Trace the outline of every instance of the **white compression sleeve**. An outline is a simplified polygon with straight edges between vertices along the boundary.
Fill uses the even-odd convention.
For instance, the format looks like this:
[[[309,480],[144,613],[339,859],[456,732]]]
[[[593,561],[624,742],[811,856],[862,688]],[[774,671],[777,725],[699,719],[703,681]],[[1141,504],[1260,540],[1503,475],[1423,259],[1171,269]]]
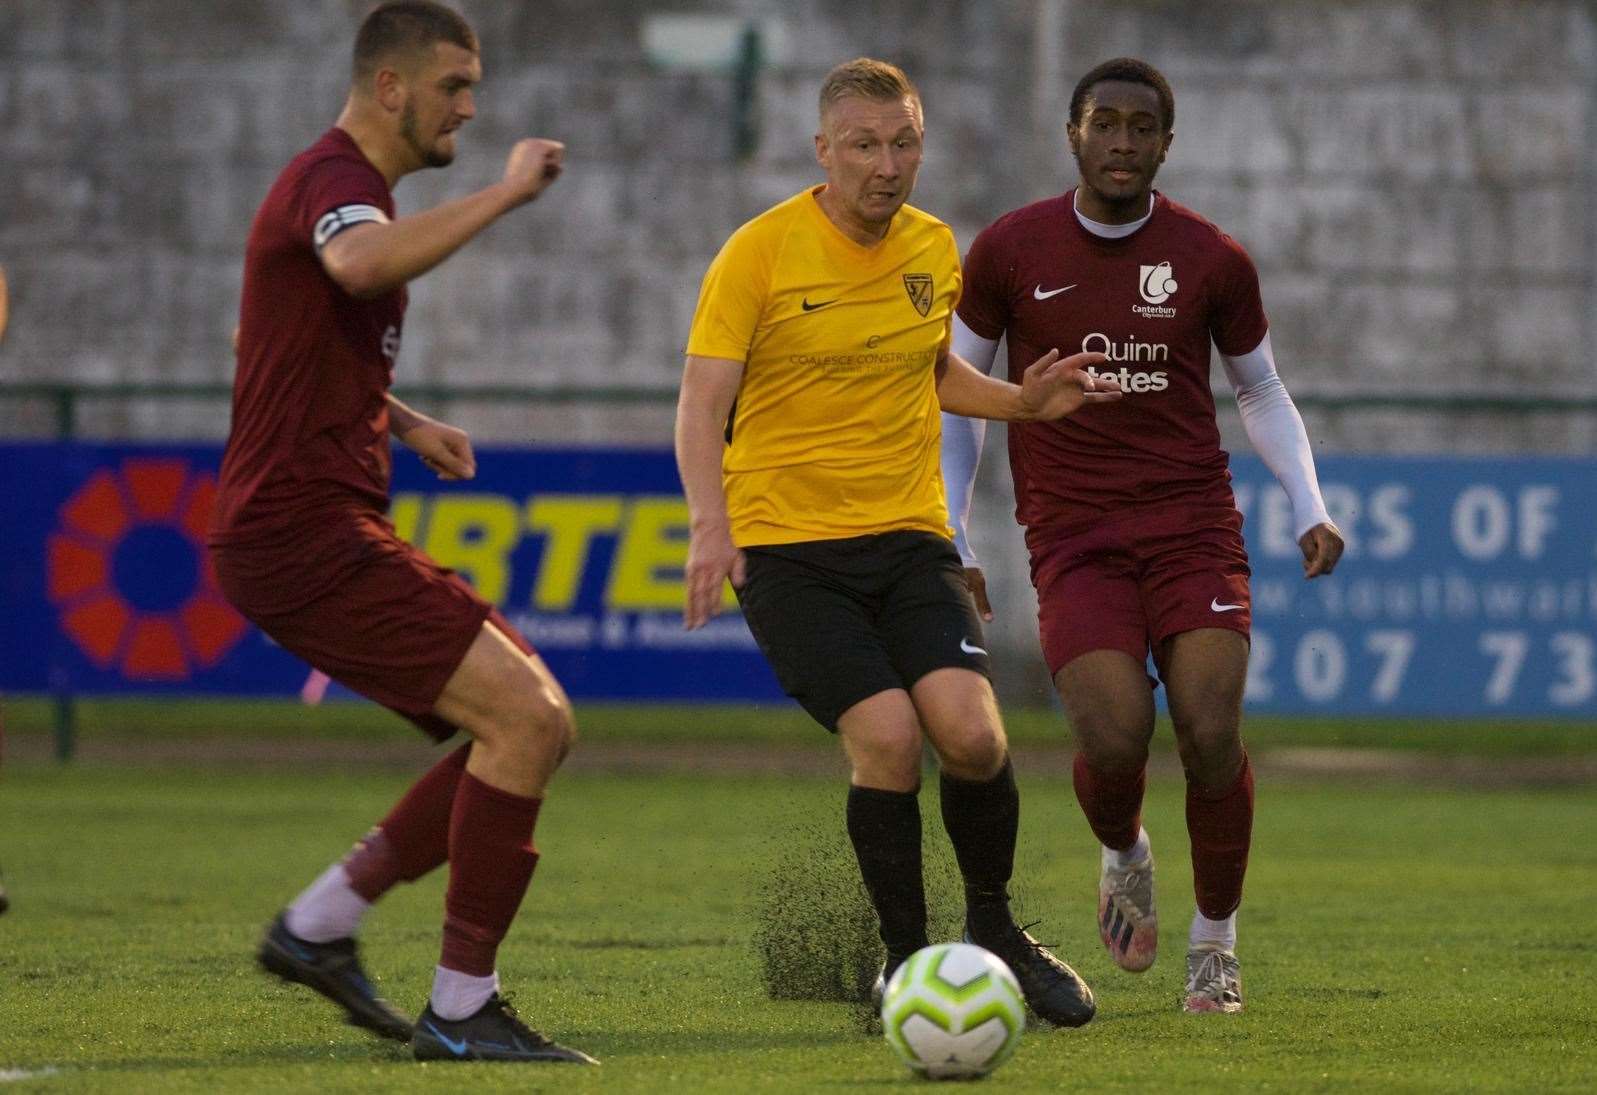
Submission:
[[[1236,357],[1220,355],[1235,393],[1245,431],[1251,444],[1284,488],[1292,505],[1295,522],[1295,537],[1299,538],[1316,525],[1330,522],[1317,480],[1312,454],[1302,419],[1278,375],[1268,334],[1252,352]]]
[[[955,533],[955,545],[966,567],[980,566],[970,547],[966,531],[976,474],[986,430],[986,420],[943,413],[941,457],[942,470],[951,526]],[[983,338],[969,329],[956,315],[953,320],[951,351],[985,373],[991,373],[996,357],[998,341]]]

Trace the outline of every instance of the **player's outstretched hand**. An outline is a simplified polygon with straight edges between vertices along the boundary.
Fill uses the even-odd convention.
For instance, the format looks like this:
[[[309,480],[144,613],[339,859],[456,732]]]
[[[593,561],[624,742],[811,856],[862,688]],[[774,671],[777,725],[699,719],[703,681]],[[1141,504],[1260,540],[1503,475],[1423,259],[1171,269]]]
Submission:
[[[1109,402],[1121,398],[1122,393],[1116,380],[1106,375],[1092,376],[1084,370],[1109,360],[1103,353],[1080,353],[1061,359],[1057,349],[1051,349],[1027,368],[1023,377],[1021,401],[1032,420],[1051,420],[1068,416],[1087,403]]]
[[[972,567],[966,566],[964,570],[965,579],[981,618],[985,622],[993,621],[994,616],[988,596],[984,573],[980,567]]]
[[[1331,574],[1343,553],[1344,541],[1338,529],[1332,523],[1321,523],[1310,529],[1298,542],[1302,551],[1305,578],[1311,579],[1317,576]]]
[[[703,626],[719,612],[724,582],[729,578],[734,586],[741,589],[746,575],[746,556],[733,544],[729,527],[721,526],[714,529],[694,529],[690,535],[688,559],[685,567],[686,599],[683,616],[685,630],[693,630]]]
[[[416,452],[424,464],[442,480],[469,480],[475,476],[475,459],[469,438],[465,431],[434,420],[426,420],[416,425],[400,436],[401,442]]]
[[[503,179],[521,193],[523,202],[532,201],[559,176],[563,168],[564,144],[558,141],[540,138],[528,138],[516,142],[509,155]]]

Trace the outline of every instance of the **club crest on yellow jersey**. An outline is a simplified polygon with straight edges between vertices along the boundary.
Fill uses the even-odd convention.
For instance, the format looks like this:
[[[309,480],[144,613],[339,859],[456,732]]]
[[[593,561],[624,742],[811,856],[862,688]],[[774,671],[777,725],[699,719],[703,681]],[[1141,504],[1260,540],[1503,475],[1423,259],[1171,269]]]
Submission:
[[[902,276],[910,301],[922,317],[928,314],[934,298],[934,284],[932,275],[923,273],[907,273]]]

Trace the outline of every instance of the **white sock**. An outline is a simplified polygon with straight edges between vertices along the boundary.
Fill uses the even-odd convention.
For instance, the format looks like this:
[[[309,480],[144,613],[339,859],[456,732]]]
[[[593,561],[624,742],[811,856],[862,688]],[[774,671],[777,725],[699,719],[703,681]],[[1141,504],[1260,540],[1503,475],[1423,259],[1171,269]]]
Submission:
[[[1221,920],[1212,920],[1203,915],[1201,911],[1195,911],[1189,934],[1189,945],[1193,948],[1235,950],[1236,944],[1236,912]]]
[[[287,929],[294,935],[312,943],[325,943],[355,935],[366,912],[371,904],[353,890],[341,863],[335,863],[299,895],[286,911]]]
[[[459,971],[448,969],[440,965],[436,967],[430,1002],[433,1011],[441,1018],[452,1021],[464,1019],[476,1013],[500,987],[497,972],[484,977],[475,976]]]
[[[1102,845],[1102,861],[1106,868],[1117,870],[1123,870],[1148,858],[1151,854],[1151,844],[1145,828],[1140,828],[1137,840],[1131,848],[1125,851],[1119,851]]]

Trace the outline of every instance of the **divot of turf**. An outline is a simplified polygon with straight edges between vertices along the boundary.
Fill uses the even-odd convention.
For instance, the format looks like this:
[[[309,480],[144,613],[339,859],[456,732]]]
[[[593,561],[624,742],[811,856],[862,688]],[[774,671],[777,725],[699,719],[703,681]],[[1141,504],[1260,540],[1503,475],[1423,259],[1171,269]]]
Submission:
[[[860,1025],[870,1033],[880,1033],[879,1021],[869,1003],[869,992],[884,958],[876,916],[860,877],[841,809],[827,816],[796,816],[790,824],[771,834],[767,871],[755,881],[753,942],[766,992],[771,999],[845,1002],[855,1005]],[[934,941],[960,939],[963,929],[963,886],[938,813],[931,802],[922,802],[923,850],[929,937]]]
[[[775,1000],[851,1001],[864,999],[882,957],[873,915],[840,817],[802,818],[772,836],[767,872],[756,880],[754,945],[767,995]]]

